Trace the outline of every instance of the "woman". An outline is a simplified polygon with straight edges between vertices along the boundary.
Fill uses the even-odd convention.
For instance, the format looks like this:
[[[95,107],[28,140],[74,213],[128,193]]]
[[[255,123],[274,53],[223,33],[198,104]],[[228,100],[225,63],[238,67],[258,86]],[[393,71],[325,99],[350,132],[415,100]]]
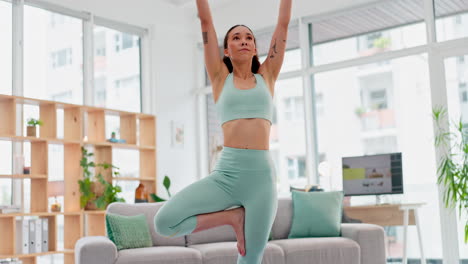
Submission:
[[[211,81],[216,108],[221,121],[224,137],[224,145],[219,159],[213,171],[209,176],[186,187],[164,204],[155,216],[155,230],[163,236],[177,237],[223,225],[231,225],[236,233],[238,253],[238,263],[261,264],[263,254],[277,210],[276,179],[275,169],[269,150],[269,139],[273,108],[274,85],[280,71],[285,51],[287,33],[291,10],[291,0],[281,0],[278,22],[272,39],[268,56],[262,65],[258,60],[255,39],[251,30],[244,25],[237,25],[229,29],[224,39],[224,59],[219,56],[218,43],[207,0],[197,0],[197,5],[203,37],[206,68]],[[224,210],[234,206],[241,206],[231,210]]]

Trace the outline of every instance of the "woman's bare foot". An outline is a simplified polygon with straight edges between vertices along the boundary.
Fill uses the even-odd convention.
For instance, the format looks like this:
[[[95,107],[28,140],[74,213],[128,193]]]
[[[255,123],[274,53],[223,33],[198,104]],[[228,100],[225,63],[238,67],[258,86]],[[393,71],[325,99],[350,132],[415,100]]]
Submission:
[[[245,211],[244,207],[240,207],[232,210],[233,215],[232,220],[232,224],[231,224],[236,234],[237,242],[238,240],[237,247],[240,254],[240,255],[245,256],[246,252],[245,251],[245,246],[244,227],[245,215]]]

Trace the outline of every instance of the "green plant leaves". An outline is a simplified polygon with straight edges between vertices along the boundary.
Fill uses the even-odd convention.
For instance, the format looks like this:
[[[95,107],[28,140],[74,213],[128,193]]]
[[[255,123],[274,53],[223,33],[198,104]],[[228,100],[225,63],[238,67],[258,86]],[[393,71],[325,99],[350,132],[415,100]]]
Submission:
[[[445,152],[440,159],[437,170],[438,176],[438,184],[443,184],[445,188],[443,199],[446,208],[457,208],[461,220],[463,211],[468,214],[468,130],[468,125],[464,124],[461,119],[457,122],[451,124],[454,132],[445,129],[442,122],[447,122],[450,127],[450,122],[447,121],[448,110],[444,107],[438,106],[433,108],[433,118],[436,124],[435,147],[443,147]],[[465,224],[465,243],[468,243],[468,218]]]
[[[41,126],[43,125],[43,121],[42,121],[38,119],[33,118],[29,118],[27,123],[29,127],[30,126],[34,126],[38,125]]]
[[[150,194],[150,195],[155,202],[162,202],[167,200],[161,198],[155,194],[153,193]]]
[[[125,199],[118,197],[118,193],[121,193],[122,191],[121,187],[117,185],[115,186],[105,180],[100,172],[95,178],[100,184],[104,186],[104,191],[102,196],[96,197],[96,194],[91,190],[92,180],[92,174],[90,168],[100,167],[105,170],[114,168],[115,169],[113,173],[115,175],[119,175],[118,167],[108,163],[99,163],[97,164],[87,159],[95,154],[89,152],[82,146],[82,158],[80,161],[80,165],[83,169],[84,179],[78,181],[80,186],[80,204],[81,208],[86,207],[87,203],[91,201],[95,204],[97,208],[105,210],[110,203],[117,202],[125,202]]]
[[[171,184],[171,182],[168,176],[166,174],[165,177],[163,181],[163,185],[166,189],[168,193],[168,196],[171,197],[171,195],[169,191],[169,188]]]

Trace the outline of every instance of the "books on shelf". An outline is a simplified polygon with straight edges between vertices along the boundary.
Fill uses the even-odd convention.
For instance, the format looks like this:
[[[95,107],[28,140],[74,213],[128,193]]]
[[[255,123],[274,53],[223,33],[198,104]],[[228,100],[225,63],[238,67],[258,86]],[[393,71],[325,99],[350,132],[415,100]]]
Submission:
[[[7,206],[0,206],[0,213],[2,214],[13,213],[17,213],[21,212],[21,206],[17,205],[9,205]]]
[[[23,264],[23,261],[18,259],[0,259],[0,264]]]
[[[29,220],[19,219],[21,220],[16,220],[16,248],[17,254],[29,254]]]
[[[16,220],[16,254],[30,254],[34,253],[47,252],[49,251],[48,232],[48,218],[40,218],[38,219],[24,219]]]

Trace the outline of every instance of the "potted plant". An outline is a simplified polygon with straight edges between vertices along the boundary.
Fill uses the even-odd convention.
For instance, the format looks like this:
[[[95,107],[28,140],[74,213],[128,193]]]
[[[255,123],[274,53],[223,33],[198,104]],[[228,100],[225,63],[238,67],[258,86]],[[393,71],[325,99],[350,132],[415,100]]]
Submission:
[[[43,122],[41,120],[33,118],[29,118],[27,124],[27,136],[33,137],[37,137],[37,126],[42,126],[43,124]]]
[[[468,125],[463,123],[461,120],[451,124],[454,132],[450,131],[450,125],[448,130],[442,128],[442,122],[445,122],[447,118],[447,109],[443,107],[435,107],[433,110],[433,118],[436,125],[435,146],[443,148],[445,152],[442,156],[438,168],[438,183],[445,185],[445,190],[443,198],[446,208],[458,208],[458,216],[462,221],[463,215],[468,217]],[[464,238],[465,243],[468,243],[468,218],[465,219]]]
[[[169,199],[171,196],[169,189],[171,182],[168,176],[166,174],[165,177],[163,181],[163,185],[165,188],[168,194]],[[167,200],[156,195],[155,193],[151,193],[150,195],[155,202],[162,202]]]
[[[122,191],[120,186],[114,186],[105,180],[101,173],[100,173],[95,177],[97,181],[93,181],[92,172],[91,174],[90,168],[100,167],[105,170],[110,169],[114,169],[113,174],[117,176],[119,173],[118,168],[108,163],[99,163],[97,164],[87,159],[94,155],[92,152],[89,152],[82,146],[82,158],[80,161],[80,165],[83,169],[84,179],[78,181],[81,195],[80,198],[80,207],[89,210],[101,209],[102,210],[106,209],[108,205],[113,202],[126,202],[123,198],[116,197]],[[102,194],[96,189],[98,189],[97,182],[103,189]]]
[[[96,177],[101,185],[104,186],[104,190],[102,195],[96,198],[94,202],[97,208],[102,210],[106,209],[108,205],[114,202],[125,202],[125,199],[117,196],[122,191],[121,187],[117,185],[115,186],[108,182],[104,179],[101,173],[99,173]],[[113,168],[118,169],[118,168],[112,165],[107,163],[102,163],[104,164],[98,164],[98,166],[100,166],[104,168],[104,169],[108,169]],[[119,171],[113,171],[114,176],[118,176],[119,175]]]

